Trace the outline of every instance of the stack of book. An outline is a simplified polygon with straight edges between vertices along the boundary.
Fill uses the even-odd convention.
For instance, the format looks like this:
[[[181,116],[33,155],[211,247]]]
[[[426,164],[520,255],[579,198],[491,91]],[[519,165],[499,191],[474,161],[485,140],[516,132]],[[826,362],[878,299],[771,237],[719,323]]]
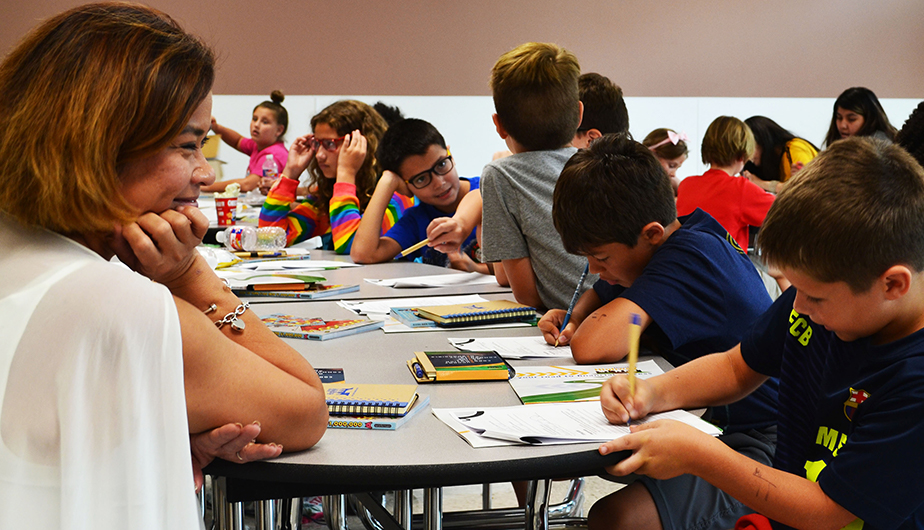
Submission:
[[[260,297],[273,297],[307,299],[327,297],[358,291],[360,287],[356,284],[325,284],[326,278],[321,276],[283,273],[225,273],[221,276],[228,282],[231,289],[237,296]]]
[[[495,323],[533,321],[537,317],[535,308],[507,300],[489,301],[465,304],[414,307],[416,315],[429,320],[441,327],[461,327]]]
[[[327,428],[341,428],[387,430],[395,430],[428,406],[429,396],[419,397],[416,384],[350,384],[343,382],[323,384],[330,417]]]

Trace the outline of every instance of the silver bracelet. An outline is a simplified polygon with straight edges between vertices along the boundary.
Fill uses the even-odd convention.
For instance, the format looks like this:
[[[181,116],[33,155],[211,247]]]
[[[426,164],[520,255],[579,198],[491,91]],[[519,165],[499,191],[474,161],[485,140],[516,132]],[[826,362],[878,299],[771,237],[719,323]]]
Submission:
[[[225,315],[221,320],[215,321],[216,327],[220,329],[226,324],[230,324],[232,330],[242,332],[245,327],[244,321],[239,318],[249,307],[249,303],[247,301],[243,301],[234,311]]]

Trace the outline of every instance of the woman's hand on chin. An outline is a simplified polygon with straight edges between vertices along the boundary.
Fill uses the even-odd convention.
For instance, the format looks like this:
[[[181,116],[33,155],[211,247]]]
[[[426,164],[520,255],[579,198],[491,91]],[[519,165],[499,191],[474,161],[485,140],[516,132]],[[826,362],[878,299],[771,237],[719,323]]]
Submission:
[[[180,206],[176,210],[170,209],[160,213],[149,212],[141,215],[134,223],[116,227],[114,235],[113,248],[121,261],[137,272],[153,280],[171,287],[173,283],[181,282],[199,256],[196,246],[200,244],[208,228],[208,220],[197,208],[189,206]]]

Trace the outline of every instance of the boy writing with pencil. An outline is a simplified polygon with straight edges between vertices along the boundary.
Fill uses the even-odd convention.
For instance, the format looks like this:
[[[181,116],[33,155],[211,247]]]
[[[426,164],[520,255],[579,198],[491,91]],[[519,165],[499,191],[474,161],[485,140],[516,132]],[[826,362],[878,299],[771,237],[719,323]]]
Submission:
[[[491,162],[483,170],[481,190],[483,205],[483,254],[486,262],[501,262],[507,280],[518,302],[539,308],[566,308],[571,297],[573,286],[585,265],[582,259],[566,252],[560,239],[550,230],[552,194],[562,168],[576,150],[570,144],[581,120],[582,109],[578,93],[579,63],[573,54],[553,44],[543,43],[526,43],[502,55],[493,68],[490,82],[496,111],[493,118],[498,133],[514,155]]]
[[[600,274],[600,279],[575,305],[569,324],[560,331],[565,311],[549,310],[538,323],[547,341],[569,344],[578,363],[617,362],[628,354],[634,314],[649,346],[675,366],[738,343],[744,330],[769,307],[771,300],[750,260],[714,219],[700,209],[684,219],[677,219],[670,179],[654,155],[644,146],[621,135],[605,135],[574,155],[561,173],[553,200],[553,221],[567,250],[587,257],[590,272]],[[662,481],[643,479],[613,494],[613,519],[627,528],[660,528],[634,519],[644,513],[644,521],[676,521],[677,527],[730,528],[747,509],[739,502],[701,480],[689,475]],[[773,380],[742,402],[711,409],[712,421],[727,431],[724,440],[736,451],[768,464],[774,450],[776,386]]]
[[[733,349],[697,359],[662,376],[639,382],[634,398],[629,397],[625,378],[610,379],[601,393],[603,412],[611,422],[622,423],[659,410],[696,407],[740,400],[769,377],[780,377],[779,441],[772,467],[740,457],[715,440],[668,421],[635,426],[629,435],[601,446],[600,453],[628,450],[633,454],[608,471],[620,476],[631,472],[663,478],[687,473],[701,477],[773,521],[773,528],[921,528],[924,518],[924,422],[924,267],[924,170],[903,150],[891,143],[867,138],[852,138],[833,144],[801,172],[777,198],[761,230],[758,243],[764,258],[779,268],[792,285]],[[592,520],[610,521],[606,501],[590,512]]]
[[[350,254],[355,263],[378,263],[388,261],[399,255],[425,263],[487,273],[488,267],[473,260],[477,247],[476,230],[470,231],[459,249],[446,253],[442,253],[439,240],[414,250],[414,245],[426,238],[427,228],[434,219],[453,214],[466,193],[478,189],[480,177],[460,179],[443,137],[433,125],[421,119],[404,119],[390,126],[381,139],[376,154],[376,159],[385,171],[378,183],[355,235]],[[420,202],[407,210],[387,233],[380,235],[383,217],[393,194],[400,189],[408,189]],[[413,249],[405,255],[403,249]]]

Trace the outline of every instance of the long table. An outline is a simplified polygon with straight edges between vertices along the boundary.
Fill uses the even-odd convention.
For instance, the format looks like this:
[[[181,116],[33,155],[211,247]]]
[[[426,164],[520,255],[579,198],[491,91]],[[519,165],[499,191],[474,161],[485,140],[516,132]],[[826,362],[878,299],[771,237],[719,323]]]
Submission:
[[[293,497],[423,488],[435,496],[424,507],[426,528],[440,529],[440,501],[437,493],[441,486],[561,478],[600,474],[605,466],[618,462],[624,454],[598,455],[597,443],[545,446],[511,446],[474,449],[451,429],[427,411],[423,411],[394,432],[351,429],[329,429],[318,444],[307,451],[286,454],[273,460],[240,465],[217,460],[206,470],[216,478],[222,495],[231,502],[289,498]],[[419,350],[450,350],[449,337],[534,336],[540,333],[535,327],[482,330],[457,330],[388,334],[378,330],[321,342],[285,339],[317,368],[343,368],[346,381],[360,383],[414,383],[405,362]],[[519,401],[507,381],[428,384],[419,385],[420,396],[429,396],[432,408],[518,405]],[[348,318],[354,314],[331,301],[314,301],[305,304],[264,303],[251,307],[260,317],[273,313],[285,313],[303,317]],[[433,268],[415,264],[388,264],[381,267],[401,266],[402,276],[430,273]],[[393,290],[400,296],[419,296],[424,289]],[[482,293],[488,299],[514,299],[510,293]],[[549,359],[529,361],[512,361],[512,364],[549,365]],[[537,512],[545,508],[540,500],[530,499]],[[571,359],[556,359],[554,364],[572,364]],[[542,526],[540,513],[529,524]],[[533,491],[534,497],[543,495],[541,491]]]
[[[360,290],[331,298],[325,298],[304,300],[260,297],[250,297],[247,301],[258,303],[297,301],[318,301],[342,299],[356,300],[389,298],[470,294],[511,293],[510,288],[501,286],[494,282],[487,284],[421,288],[396,289],[365,282],[367,278],[383,279],[421,276],[458,274],[458,271],[442,267],[404,261],[390,261],[385,263],[318,271],[316,275],[326,277],[327,283],[338,284],[355,284],[360,286]],[[306,260],[306,264],[313,260],[335,261],[353,263],[348,255],[338,255],[332,251],[322,250],[310,250],[311,260]],[[512,300],[512,294],[508,294],[508,298]]]

